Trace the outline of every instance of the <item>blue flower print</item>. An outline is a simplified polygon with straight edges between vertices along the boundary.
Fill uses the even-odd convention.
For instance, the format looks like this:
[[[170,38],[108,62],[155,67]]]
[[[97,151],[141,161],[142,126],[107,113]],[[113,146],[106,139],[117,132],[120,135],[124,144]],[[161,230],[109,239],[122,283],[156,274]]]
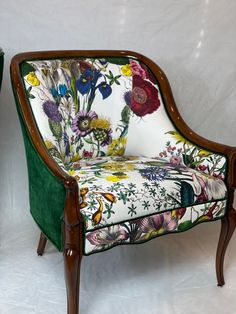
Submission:
[[[59,94],[63,97],[67,94],[68,90],[65,84],[60,84],[59,87]]]
[[[87,94],[91,89],[91,80],[89,80],[83,75],[77,80],[76,85],[76,86],[79,92],[83,95]]]
[[[105,99],[110,96],[111,92],[112,94],[112,89],[110,85],[109,85],[105,82],[103,82],[99,84],[98,87],[99,90],[102,95],[103,99]]]
[[[152,166],[154,167],[149,167],[144,169],[140,169],[139,171],[142,176],[147,179],[151,181],[163,181],[166,177],[168,174],[167,170],[159,167],[157,166]]]

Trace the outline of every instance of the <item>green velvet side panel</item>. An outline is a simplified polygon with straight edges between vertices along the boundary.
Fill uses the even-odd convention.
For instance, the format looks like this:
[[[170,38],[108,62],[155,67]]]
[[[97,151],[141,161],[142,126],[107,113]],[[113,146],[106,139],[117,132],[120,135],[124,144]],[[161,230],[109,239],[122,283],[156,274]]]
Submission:
[[[41,158],[32,143],[27,130],[21,114],[19,104],[15,94],[15,98],[17,105],[17,109],[21,125],[24,141],[26,153],[28,170],[29,187],[30,207],[31,214],[41,230],[44,234],[60,251],[63,249],[62,240],[61,219],[63,215],[66,193],[63,183],[49,170],[47,166]]]
[[[0,48],[0,90],[1,92],[2,79],[3,75],[3,71],[4,59],[4,55],[2,51],[1,50]]]

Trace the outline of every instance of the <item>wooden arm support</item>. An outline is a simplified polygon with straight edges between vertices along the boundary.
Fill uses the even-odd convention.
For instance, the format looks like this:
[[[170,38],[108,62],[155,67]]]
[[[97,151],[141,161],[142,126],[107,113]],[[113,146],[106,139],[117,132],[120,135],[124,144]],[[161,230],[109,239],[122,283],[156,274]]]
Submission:
[[[66,200],[64,214],[64,224],[63,228],[64,232],[64,256],[65,276],[67,291],[67,313],[72,314],[79,314],[79,297],[80,275],[80,267],[83,254],[83,222],[79,210],[79,196],[78,185],[75,179],[71,178],[70,180],[65,182],[66,194]]]
[[[229,162],[228,185],[231,189],[236,189],[236,149],[234,150],[232,150],[229,155]]]
[[[79,194],[77,181],[72,177],[64,183],[66,190],[66,200],[64,212],[64,240],[65,238],[64,248],[74,248],[79,251],[82,247],[81,243],[83,227],[83,219],[81,216],[79,208]]]

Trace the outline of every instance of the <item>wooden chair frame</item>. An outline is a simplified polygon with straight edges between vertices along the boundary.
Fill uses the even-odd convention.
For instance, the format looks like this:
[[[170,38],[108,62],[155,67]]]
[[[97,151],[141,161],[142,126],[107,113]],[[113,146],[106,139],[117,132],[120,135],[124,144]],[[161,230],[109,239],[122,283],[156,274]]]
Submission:
[[[83,254],[83,219],[80,213],[78,196],[79,194],[78,185],[75,179],[67,174],[60,168],[49,154],[44,145],[36,125],[25,93],[20,71],[20,65],[23,61],[27,60],[73,57],[97,57],[101,58],[106,57],[131,57],[136,58],[141,61],[149,67],[158,81],[164,104],[168,114],[179,132],[187,139],[193,143],[206,149],[227,156],[229,168],[226,182],[228,193],[228,206],[226,214],[222,219],[221,230],[216,257],[216,270],[218,285],[223,287],[224,283],[223,265],[226,249],[236,226],[236,212],[233,207],[234,193],[236,186],[236,148],[216,143],[208,140],[198,135],[188,127],[182,118],[176,106],[168,80],[163,71],[152,61],[143,55],[130,51],[125,51],[100,50],[96,51],[59,51],[31,52],[19,54],[12,59],[11,66],[11,73],[12,83],[16,93],[24,120],[34,146],[41,158],[50,170],[63,184],[66,190],[66,201],[64,211],[63,227],[64,233],[64,259],[68,306],[68,314],[79,314],[79,294],[80,272],[80,266]],[[41,235],[37,252],[41,256],[44,251],[46,243],[46,237],[42,234]]]

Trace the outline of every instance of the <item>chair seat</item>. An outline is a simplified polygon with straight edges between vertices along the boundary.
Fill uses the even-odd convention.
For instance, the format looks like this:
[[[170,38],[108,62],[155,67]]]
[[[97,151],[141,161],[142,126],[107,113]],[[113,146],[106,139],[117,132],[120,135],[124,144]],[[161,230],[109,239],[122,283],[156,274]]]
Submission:
[[[77,179],[80,191],[80,209],[85,221],[85,230],[88,242],[96,247],[92,249],[98,250],[94,236],[101,238],[105,236],[105,243],[101,243],[103,249],[126,240],[130,228],[138,228],[139,232],[148,231],[144,238],[138,239],[136,231],[134,242],[139,242],[162,233],[177,230],[187,229],[192,225],[201,221],[215,219],[223,216],[226,204],[226,185],[222,179],[208,175],[187,167],[178,158],[171,163],[161,158],[153,158],[126,156],[124,157],[101,157],[93,159],[80,160],[66,167],[68,173]]]

